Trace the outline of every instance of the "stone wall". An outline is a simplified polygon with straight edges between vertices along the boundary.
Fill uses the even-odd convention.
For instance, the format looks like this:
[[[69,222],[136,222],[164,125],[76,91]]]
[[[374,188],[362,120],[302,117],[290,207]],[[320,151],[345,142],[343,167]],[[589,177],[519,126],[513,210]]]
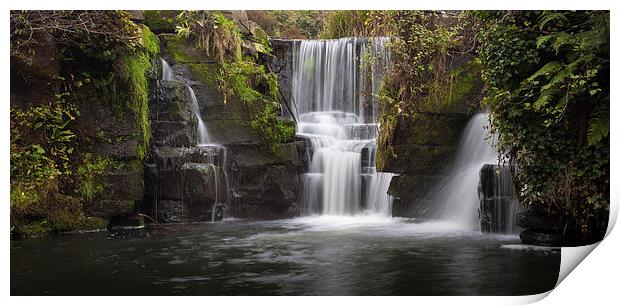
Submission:
[[[151,98],[151,115],[154,134],[153,159],[147,167],[147,191],[145,211],[157,216],[158,220],[167,222],[190,221],[201,221],[209,214],[193,212],[211,212],[199,206],[214,202],[214,194],[200,198],[198,190],[207,193],[214,188],[214,179],[206,177],[190,163],[205,164],[213,163],[212,158],[217,154],[218,188],[223,188],[225,180],[229,188],[218,191],[219,201],[226,206],[225,212],[227,216],[249,218],[278,218],[296,216],[296,199],[299,187],[299,175],[306,167],[305,143],[300,140],[282,144],[279,156],[273,153],[265,146],[260,134],[248,124],[250,116],[240,100],[235,97],[229,97],[226,103],[217,86],[216,76],[220,66],[214,59],[206,56],[188,41],[169,34],[160,34],[163,56],[170,65],[174,76],[174,82],[159,81],[158,92],[154,92]],[[194,116],[189,109],[187,85],[192,87],[199,105],[202,118],[213,142],[221,146],[218,153],[209,153],[195,160],[196,152],[204,149],[196,146],[196,124]]]

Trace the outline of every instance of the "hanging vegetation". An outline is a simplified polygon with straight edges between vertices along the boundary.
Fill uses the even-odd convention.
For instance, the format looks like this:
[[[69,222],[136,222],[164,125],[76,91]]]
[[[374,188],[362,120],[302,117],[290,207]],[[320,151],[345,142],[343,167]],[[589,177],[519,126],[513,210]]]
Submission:
[[[237,26],[234,21],[228,19],[222,13],[210,11],[182,11],[177,18],[180,25],[177,26],[177,33],[179,36],[193,40],[196,46],[204,51],[208,57],[214,55],[221,64],[228,60],[240,60],[241,56],[241,35]]]
[[[521,12],[486,11],[475,13],[483,28],[479,34],[480,50],[479,59],[484,68],[483,76],[489,92],[485,101],[492,115],[492,129],[499,134],[499,150],[511,159],[521,202],[533,211],[544,211],[547,215],[562,221],[565,226],[565,232],[601,236],[606,229],[609,201],[609,11],[525,11]]]
[[[235,98],[239,98],[250,113],[250,125],[262,135],[264,140],[274,153],[279,153],[279,144],[291,141],[295,133],[294,124],[279,119],[280,104],[277,77],[275,73],[267,72],[265,66],[257,63],[259,60],[257,52],[242,57],[241,46],[245,42],[254,46],[261,45],[256,50],[268,55],[270,51],[269,42],[264,32],[259,29],[254,29],[255,35],[250,34],[243,38],[235,21],[227,18],[223,13],[215,11],[184,11],[178,15],[182,25],[177,28],[177,35],[191,40],[209,56],[214,55],[221,65],[217,78],[218,87],[224,95],[224,103]]]
[[[105,227],[105,220],[85,216],[82,205],[93,200],[102,191],[87,184],[90,180],[84,180],[84,169],[92,168],[98,160],[110,160],[110,157],[100,157],[88,152],[88,145],[94,141],[83,131],[79,124],[82,108],[90,109],[98,106],[108,109],[114,109],[119,118],[129,115],[128,120],[134,122],[136,127],[136,154],[140,160],[145,157],[151,136],[151,131],[148,116],[148,96],[149,86],[147,76],[151,68],[151,61],[159,52],[159,41],[147,27],[140,26],[131,21],[128,13],[121,11],[12,11],[11,16],[11,50],[12,72],[19,76],[18,83],[27,88],[30,82],[43,79],[50,83],[50,91],[31,98],[21,105],[11,105],[11,220],[16,226],[16,233],[35,234],[52,230],[72,230]],[[92,181],[98,181],[111,163],[98,163],[99,170],[93,173]],[[41,61],[45,62],[47,70],[39,68]],[[102,138],[109,137],[100,130]]]

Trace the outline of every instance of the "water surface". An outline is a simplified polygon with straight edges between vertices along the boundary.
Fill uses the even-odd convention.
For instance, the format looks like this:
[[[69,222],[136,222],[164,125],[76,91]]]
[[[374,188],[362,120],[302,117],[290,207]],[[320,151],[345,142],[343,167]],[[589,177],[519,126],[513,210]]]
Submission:
[[[512,295],[535,294],[551,290],[556,283],[560,261],[560,252],[554,249],[513,247],[519,244],[518,236],[499,236],[459,230],[449,223],[431,222],[417,224],[414,220],[368,216],[344,217],[319,216],[275,221],[249,221],[234,219],[218,223],[174,226],[172,231],[153,229],[121,234],[95,233],[11,240],[11,295],[167,295],[172,294],[195,295]]]

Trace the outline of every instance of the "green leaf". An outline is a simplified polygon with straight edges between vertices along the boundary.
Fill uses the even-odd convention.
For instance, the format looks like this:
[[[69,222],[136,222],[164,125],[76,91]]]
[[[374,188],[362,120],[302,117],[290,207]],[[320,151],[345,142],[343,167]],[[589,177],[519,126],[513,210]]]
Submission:
[[[587,135],[588,145],[594,145],[600,142],[604,138],[609,135],[609,121],[602,118],[593,118],[589,120],[588,125],[589,125]]]
[[[547,25],[547,23],[554,21],[568,21],[568,20],[562,12],[544,12],[540,17],[538,25],[541,30]]]
[[[546,64],[536,72],[528,78],[529,81],[533,81],[535,79],[540,76],[547,75],[554,73],[563,68],[564,66],[565,65],[560,62],[556,61],[551,61]]]

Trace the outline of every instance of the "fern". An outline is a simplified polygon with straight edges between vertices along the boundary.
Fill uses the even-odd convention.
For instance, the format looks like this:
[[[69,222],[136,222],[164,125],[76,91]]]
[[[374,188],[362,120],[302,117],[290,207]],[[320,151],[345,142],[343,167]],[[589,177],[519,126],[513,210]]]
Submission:
[[[609,128],[610,124],[609,109],[607,108],[602,108],[591,117],[588,123],[587,139],[589,145],[594,145],[600,142],[609,135]]]
[[[564,14],[564,13],[560,12],[556,12],[546,11],[540,17],[538,25],[541,30],[547,25],[547,23],[554,21],[563,22],[561,21],[568,22],[568,20]]]
[[[536,72],[527,79],[531,81],[540,76],[547,75],[554,73],[559,70],[563,67],[562,63],[558,61],[552,61],[546,64]]]

